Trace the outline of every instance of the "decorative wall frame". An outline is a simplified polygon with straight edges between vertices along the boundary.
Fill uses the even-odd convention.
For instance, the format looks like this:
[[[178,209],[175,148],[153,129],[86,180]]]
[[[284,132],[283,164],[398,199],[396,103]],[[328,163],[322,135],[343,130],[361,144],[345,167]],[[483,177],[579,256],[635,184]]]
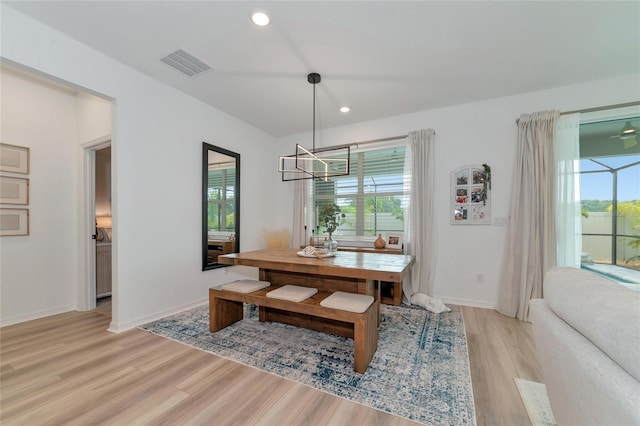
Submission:
[[[0,208],[0,236],[20,236],[29,235],[29,209]]]
[[[490,206],[490,167],[486,165],[475,164],[458,168],[451,172],[451,191],[450,196],[451,200],[450,217],[451,224],[475,224],[482,225],[491,223]]]
[[[25,174],[29,174],[29,148],[1,143],[0,144],[0,172],[7,172]]]
[[[28,205],[29,201],[29,178],[21,178],[6,176],[0,176],[0,203],[5,204]]]

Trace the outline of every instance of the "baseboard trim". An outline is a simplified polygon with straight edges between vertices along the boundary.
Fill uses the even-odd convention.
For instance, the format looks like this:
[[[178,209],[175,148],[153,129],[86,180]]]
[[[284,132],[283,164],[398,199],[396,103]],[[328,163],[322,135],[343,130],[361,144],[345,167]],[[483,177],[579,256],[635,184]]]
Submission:
[[[119,333],[136,327],[140,325],[160,319],[167,316],[176,314],[185,310],[208,303],[208,295],[207,297],[199,299],[195,301],[187,303],[162,311],[161,311],[123,323],[116,323],[112,321],[109,326],[108,331],[115,333]]]
[[[167,316],[175,314],[194,307],[208,303],[208,296],[195,301],[177,306],[123,323],[119,323],[111,322],[109,326],[108,331],[116,333],[122,332],[136,327],[139,325],[154,321]],[[80,309],[74,305],[67,305],[58,307],[0,319],[0,327],[3,327],[19,323]],[[489,302],[465,299],[445,297],[439,297],[444,303],[488,309],[496,309],[495,305]]]
[[[464,306],[480,308],[496,310],[496,305],[492,303],[487,301],[483,301],[464,299],[457,298],[443,297],[438,296],[445,304],[449,303],[450,304],[460,305]]]
[[[34,312],[19,315],[2,319],[0,319],[0,327],[3,327],[24,322],[42,318],[63,313],[72,311],[77,310],[77,305],[65,305],[57,307]]]

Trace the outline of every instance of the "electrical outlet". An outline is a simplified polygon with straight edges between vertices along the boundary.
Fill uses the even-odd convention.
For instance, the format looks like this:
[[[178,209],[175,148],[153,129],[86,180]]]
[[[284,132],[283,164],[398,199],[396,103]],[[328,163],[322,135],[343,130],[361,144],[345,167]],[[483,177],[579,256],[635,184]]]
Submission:
[[[506,226],[508,222],[508,217],[495,217],[493,220],[493,225],[500,226]]]
[[[476,279],[476,283],[484,283],[484,274],[482,273],[477,273],[476,276],[475,281]]]

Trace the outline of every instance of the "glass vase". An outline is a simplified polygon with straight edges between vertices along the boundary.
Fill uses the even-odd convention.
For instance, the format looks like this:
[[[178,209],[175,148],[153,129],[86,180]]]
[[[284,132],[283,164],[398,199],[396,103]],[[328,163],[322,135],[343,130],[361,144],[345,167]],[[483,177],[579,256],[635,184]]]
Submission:
[[[332,255],[336,253],[337,251],[338,246],[338,242],[337,241],[333,239],[331,234],[329,234],[329,237],[325,239],[324,244],[324,250],[327,256],[328,255]]]

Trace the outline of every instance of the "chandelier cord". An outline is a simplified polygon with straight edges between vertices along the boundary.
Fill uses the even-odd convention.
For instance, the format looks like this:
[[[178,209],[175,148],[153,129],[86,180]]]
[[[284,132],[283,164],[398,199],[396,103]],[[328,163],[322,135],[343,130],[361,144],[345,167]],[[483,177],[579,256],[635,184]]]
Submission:
[[[315,153],[315,138],[316,118],[316,83],[313,83],[313,122],[312,129],[313,127],[312,142],[312,152]]]
[[[282,173],[282,181],[300,180],[307,179],[320,179],[327,181],[330,176],[349,176],[350,145],[338,150],[331,148],[333,147],[316,149],[317,93],[316,85],[321,82],[321,75],[315,72],[307,74],[307,82],[313,85],[312,114],[313,123],[312,132],[312,149],[308,150],[299,144],[296,144],[296,151],[294,155],[280,157],[278,171]],[[329,151],[337,151],[346,149],[346,158],[338,157],[337,153],[335,157],[326,154],[320,157],[315,153],[320,152],[325,153]]]

